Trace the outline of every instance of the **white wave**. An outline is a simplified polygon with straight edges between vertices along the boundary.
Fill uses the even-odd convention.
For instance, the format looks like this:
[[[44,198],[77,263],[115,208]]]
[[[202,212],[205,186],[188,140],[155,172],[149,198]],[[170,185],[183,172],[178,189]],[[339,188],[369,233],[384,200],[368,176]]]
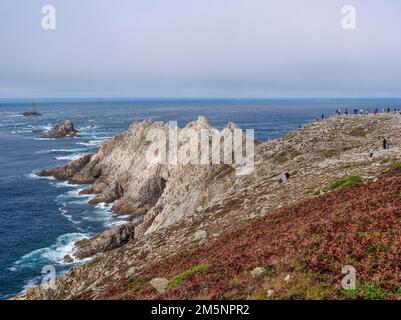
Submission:
[[[104,224],[107,227],[113,227],[122,225],[126,224],[126,221],[120,220],[116,220],[114,221],[109,221]]]
[[[68,188],[81,189],[82,191],[82,185],[71,184],[67,181],[63,181],[61,182],[52,182],[51,184],[56,187],[59,188]]]
[[[59,208],[59,210],[64,217],[72,223],[75,224],[79,224],[80,222],[81,221],[77,221],[73,219],[72,215],[68,214],[68,211],[66,209],[62,208],[65,207],[66,204],[63,204],[63,207],[61,208]]]
[[[70,153],[76,152],[87,151],[87,148],[74,148],[72,149],[55,149],[45,150],[37,151],[36,154],[40,154],[57,153]]]
[[[105,228],[108,228],[116,226],[125,224],[127,222],[126,220],[129,216],[130,215],[121,216],[117,216],[119,217],[114,216],[111,211],[112,205],[113,203],[108,204],[104,203],[100,203],[95,206],[95,208],[96,208],[92,215],[86,219],[84,220],[94,221],[98,221],[102,223]]]
[[[87,142],[79,142],[76,144],[83,145],[89,147],[97,146],[101,144],[104,141],[102,140],[91,140]]]
[[[88,205],[88,200],[86,199],[82,200],[79,200],[69,201],[69,204],[86,205]]]
[[[69,199],[74,198],[87,198],[87,202],[88,201],[96,195],[88,194],[78,194],[85,188],[79,188],[77,189],[71,190],[66,193],[62,194],[61,193],[58,197],[57,195],[56,201],[59,200]]]
[[[48,247],[43,248],[35,250],[23,256],[20,260],[16,261],[10,269],[16,271],[25,268],[36,268],[44,265],[53,263],[61,265],[67,264],[63,260],[64,256],[69,255],[74,259],[74,254],[77,250],[75,243],[80,240],[89,238],[90,234],[78,233],[68,233],[58,237],[56,243]],[[78,260],[74,260],[74,262],[78,262]]]
[[[79,193],[85,189],[83,188],[78,188],[78,189],[67,192],[68,195],[71,196],[76,197],[80,197],[84,196],[85,197],[90,195],[82,195]]]
[[[35,171],[27,175],[28,178],[34,179],[38,179],[53,180],[57,180],[54,177],[50,176],[38,176],[36,172]]]
[[[105,228],[108,228],[112,226],[120,225],[125,223],[127,222],[121,218],[123,217],[117,217],[117,218],[111,214],[111,205],[113,204],[100,203],[94,206],[94,211],[88,211],[88,215],[81,218],[83,220],[91,222],[98,222],[102,223]]]
[[[82,142],[82,141],[77,143],[77,144],[87,146],[97,146],[109,139],[112,137],[108,136],[100,137],[96,136],[92,136],[93,139],[86,142]]]
[[[51,140],[58,140],[55,138],[33,138],[33,140],[41,141],[44,140],[42,141]]]
[[[100,209],[108,209],[109,205],[110,204],[107,204],[103,202],[98,204],[97,204],[94,206]]]
[[[47,131],[51,130],[53,126],[51,124],[47,124],[47,125],[29,126],[27,126],[32,128],[32,130],[40,130]]]
[[[116,217],[116,219],[126,220],[126,219],[130,218],[130,215],[126,214],[128,215],[121,215]]]
[[[68,160],[73,161],[71,160],[76,160],[86,155],[88,155],[88,153],[76,153],[78,154],[74,154],[66,156],[61,156],[53,157],[57,160]]]
[[[19,293],[22,294],[26,293],[27,290],[37,285],[41,282],[41,277],[34,277],[36,278],[29,279],[25,284],[23,287],[23,290]]]

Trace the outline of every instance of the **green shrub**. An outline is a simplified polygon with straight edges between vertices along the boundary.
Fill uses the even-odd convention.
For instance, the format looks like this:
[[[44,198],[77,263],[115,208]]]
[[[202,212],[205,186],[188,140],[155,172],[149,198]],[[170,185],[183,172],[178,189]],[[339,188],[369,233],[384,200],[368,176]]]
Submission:
[[[331,185],[328,189],[329,190],[334,190],[342,188],[351,187],[361,183],[362,181],[360,177],[356,176],[350,176],[343,179],[338,180]]]
[[[130,289],[134,290],[134,291],[139,289],[144,283],[145,282],[143,278],[141,277],[135,277],[132,282],[132,288]]]
[[[354,130],[351,133],[352,136],[359,137],[365,137],[367,136],[367,132],[362,128],[358,128]]]
[[[344,290],[343,289],[342,294],[346,299],[350,299],[354,300],[356,299],[375,300],[383,300],[387,298],[387,292],[381,288],[379,284],[374,282],[368,282],[361,284],[357,284],[356,288],[354,289]]]
[[[395,171],[401,172],[401,163],[399,163],[395,165],[394,168]]]
[[[209,266],[205,264],[200,264],[189,269],[180,274],[175,276],[171,281],[171,285],[173,288],[177,287],[181,284],[189,277],[195,274],[204,272]]]
[[[288,160],[286,156],[284,155],[286,154],[280,154],[278,155],[274,158],[273,163],[276,165],[280,165],[284,163]]]

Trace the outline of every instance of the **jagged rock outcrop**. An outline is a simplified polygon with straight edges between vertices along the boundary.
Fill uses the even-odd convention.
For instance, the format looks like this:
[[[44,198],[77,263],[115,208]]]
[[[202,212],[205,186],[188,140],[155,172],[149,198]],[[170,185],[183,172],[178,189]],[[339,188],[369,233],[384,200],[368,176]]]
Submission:
[[[85,160],[83,165],[74,162],[63,168],[55,169],[59,176],[66,178],[71,182],[91,184],[85,192],[95,193],[97,201],[109,199],[117,213],[130,213],[133,217],[142,219],[134,228],[134,235],[122,246],[107,251],[107,245],[98,246],[105,252],[87,264],[79,266],[57,279],[57,285],[64,290],[47,292],[38,287],[29,290],[27,298],[77,298],[96,299],[115,282],[125,276],[129,279],[128,270],[134,268],[139,272],[143,269],[186,249],[212,241],[219,241],[220,237],[250,220],[267,215],[278,209],[316,195],[318,190],[324,190],[335,181],[350,175],[357,175],[364,181],[373,181],[400,161],[401,149],[401,117],[397,115],[340,116],[304,126],[280,139],[255,145],[255,171],[248,175],[236,177],[234,165],[150,165],[144,161],[143,153],[146,149],[146,132],[152,128],[168,129],[160,122],[135,123],[125,132],[102,144],[96,154]],[[287,170],[291,178],[279,184],[276,180]],[[208,127],[204,118],[189,125],[195,127]],[[392,147],[384,150],[381,143],[385,136]],[[206,237],[199,239],[200,230]],[[94,253],[99,249],[95,246]]]
[[[46,135],[42,136],[42,138],[60,138],[68,136],[70,137],[79,136],[79,131],[75,128],[73,123],[69,120],[65,120],[65,121],[59,123],[55,125],[55,127],[49,131]]]
[[[233,166],[222,164],[214,165],[210,163],[202,165],[185,164],[157,164],[149,163],[147,157],[150,141],[146,138],[154,130],[159,130],[169,137],[169,127],[161,122],[151,121],[146,121],[142,123],[135,123],[125,132],[112,138],[101,145],[96,154],[83,157],[63,167],[43,171],[38,174],[46,177],[50,175],[76,184],[90,184],[81,194],[95,194],[94,198],[90,200],[90,204],[107,203],[113,203],[112,210],[115,214],[130,214],[133,218],[137,218],[135,226],[128,227],[129,233],[125,229],[123,238],[119,228],[107,231],[103,236],[81,242],[86,249],[80,244],[77,256],[87,256],[89,252],[94,255],[97,247],[98,252],[108,250],[122,244],[130,239],[174,223],[185,216],[190,216],[197,213],[197,209],[206,206],[210,201],[224,193],[234,182],[235,170]],[[204,117],[199,117],[196,121],[189,123],[186,127],[194,130],[199,133],[203,130],[212,133],[213,129]],[[179,148],[186,148],[186,142],[180,141]],[[237,127],[230,122],[228,129],[233,130]],[[186,128],[176,130],[178,137]],[[167,146],[166,153],[171,150]]]
[[[92,155],[86,155],[78,159],[72,161],[67,165],[63,167],[60,167],[52,169],[43,170],[37,173],[38,176],[52,176],[59,180],[68,180],[73,176],[82,170],[90,161],[92,157]]]
[[[104,252],[121,246],[126,243],[134,237],[135,226],[141,222],[139,220],[134,222],[129,222],[123,225],[115,227],[102,233],[101,233],[90,239],[85,239],[77,242],[76,245],[79,250],[75,256],[80,259],[86,258],[96,254],[100,252]]]

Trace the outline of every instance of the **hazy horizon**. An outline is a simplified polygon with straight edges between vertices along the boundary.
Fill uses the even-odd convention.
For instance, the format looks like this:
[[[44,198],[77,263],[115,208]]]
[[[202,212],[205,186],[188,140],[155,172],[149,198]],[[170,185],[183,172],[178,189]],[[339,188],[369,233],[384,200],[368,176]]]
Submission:
[[[327,98],[362,99],[372,98],[395,99],[401,97],[401,43],[399,39],[401,4],[398,0],[389,0],[384,3],[376,0],[354,0],[350,2],[335,0],[320,1],[316,0],[255,0],[251,2],[243,0],[171,0],[167,2],[160,0],[141,1],[137,0],[87,0],[83,1],[3,0],[0,4],[0,36],[2,43],[0,54],[0,99],[255,99],[323,99]],[[49,4],[56,8],[56,30],[46,31],[41,27],[42,7]],[[344,30],[341,26],[343,5],[352,4],[356,9],[356,30]]]

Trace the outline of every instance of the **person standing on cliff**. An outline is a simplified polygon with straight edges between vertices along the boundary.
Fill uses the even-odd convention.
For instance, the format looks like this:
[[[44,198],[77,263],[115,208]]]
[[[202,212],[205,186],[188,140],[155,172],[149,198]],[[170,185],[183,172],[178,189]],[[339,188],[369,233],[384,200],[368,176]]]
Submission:
[[[387,141],[385,137],[383,140],[383,149],[387,149]]]

